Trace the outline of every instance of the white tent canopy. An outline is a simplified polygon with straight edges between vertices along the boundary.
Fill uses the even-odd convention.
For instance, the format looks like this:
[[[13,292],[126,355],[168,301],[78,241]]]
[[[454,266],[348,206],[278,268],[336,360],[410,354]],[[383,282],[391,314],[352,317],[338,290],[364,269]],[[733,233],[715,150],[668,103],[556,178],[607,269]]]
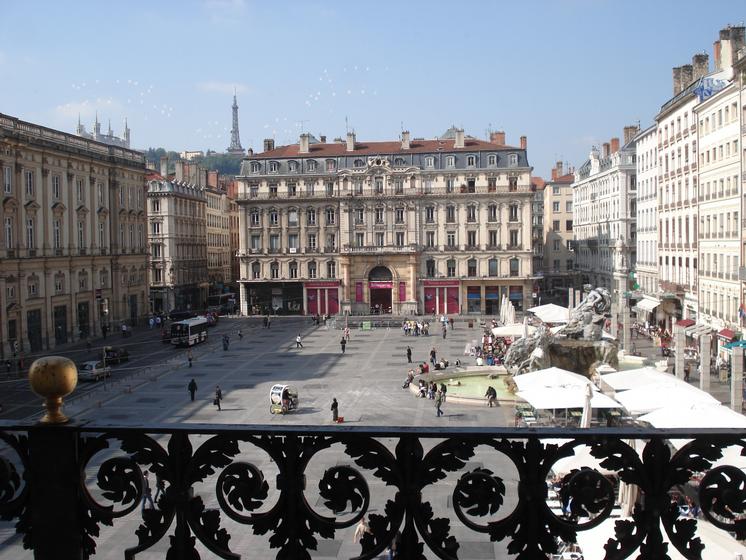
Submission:
[[[499,327],[492,328],[492,334],[497,337],[523,337],[524,327],[523,323],[514,323]],[[533,333],[536,329],[535,327],[528,325],[528,332],[529,334]]]
[[[696,403],[682,406],[677,403],[670,406],[664,407],[639,417],[638,420],[647,422],[656,428],[746,428],[746,416],[719,404]]]
[[[617,393],[615,397],[629,413],[635,415],[644,414],[677,403],[685,406],[700,403],[720,404],[716,399],[707,393],[680,381],[673,380],[671,381],[648,384]]]
[[[528,311],[532,313],[542,321],[545,323],[567,323],[569,320],[569,309],[555,304],[545,304],[528,309]]]
[[[589,379],[579,374],[555,367],[530,372],[514,376],[513,379],[517,386],[519,391],[525,391],[537,388],[570,387],[584,387],[592,384]]]
[[[579,408],[583,408],[585,401],[585,392],[583,387],[570,387],[566,388],[560,387],[549,388],[543,387],[536,388],[518,392],[517,396],[528,402],[534,409],[541,410],[549,410]],[[591,408],[621,408],[621,405],[609,397],[599,392],[594,391],[591,403]]]
[[[680,380],[671,374],[663,372],[651,367],[645,367],[641,368],[628,370],[602,375],[601,379],[616,391],[620,391],[632,389],[643,386],[658,383],[674,383],[687,384],[682,380]]]

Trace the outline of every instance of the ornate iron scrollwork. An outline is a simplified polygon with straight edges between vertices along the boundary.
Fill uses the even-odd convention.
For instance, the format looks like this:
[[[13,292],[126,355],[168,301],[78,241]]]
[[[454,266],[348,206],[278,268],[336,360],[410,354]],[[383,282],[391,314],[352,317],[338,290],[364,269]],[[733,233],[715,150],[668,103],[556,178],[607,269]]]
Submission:
[[[14,462],[0,455],[0,519],[6,521],[17,518],[18,520],[15,526],[16,532],[24,535],[24,548],[30,548],[30,533],[31,529],[30,514],[28,508],[29,486],[26,476],[28,468],[28,446],[27,437],[23,435],[16,435],[0,432],[0,440],[6,444],[16,455],[24,471],[19,473]]]

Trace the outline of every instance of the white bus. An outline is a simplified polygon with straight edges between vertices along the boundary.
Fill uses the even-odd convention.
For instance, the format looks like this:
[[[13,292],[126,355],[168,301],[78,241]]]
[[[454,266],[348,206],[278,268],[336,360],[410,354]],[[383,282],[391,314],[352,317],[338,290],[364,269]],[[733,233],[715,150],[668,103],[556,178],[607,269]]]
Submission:
[[[207,340],[208,336],[208,320],[203,316],[172,323],[171,328],[171,344],[179,346],[191,346]]]

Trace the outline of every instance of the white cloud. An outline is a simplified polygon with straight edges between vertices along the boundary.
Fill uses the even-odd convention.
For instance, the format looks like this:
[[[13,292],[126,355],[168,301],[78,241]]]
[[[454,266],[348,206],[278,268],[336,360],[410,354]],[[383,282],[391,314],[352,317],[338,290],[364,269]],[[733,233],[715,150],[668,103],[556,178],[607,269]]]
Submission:
[[[204,82],[197,83],[197,88],[203,91],[208,92],[220,93],[227,95],[232,95],[235,90],[238,93],[243,93],[249,90],[248,86],[244,84],[218,81],[208,81]]]

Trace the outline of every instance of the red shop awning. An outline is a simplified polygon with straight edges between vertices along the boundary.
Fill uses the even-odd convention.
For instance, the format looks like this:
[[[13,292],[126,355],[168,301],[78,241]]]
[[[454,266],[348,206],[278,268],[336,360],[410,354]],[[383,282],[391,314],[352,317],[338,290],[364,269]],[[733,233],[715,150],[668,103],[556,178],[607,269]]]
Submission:
[[[731,341],[735,338],[736,334],[733,330],[729,329],[725,328],[727,329],[723,329],[718,332],[718,337],[720,337],[726,340]]]
[[[695,321],[691,319],[683,319],[678,321],[677,321],[676,325],[680,326],[685,328],[690,326],[695,325]]]

